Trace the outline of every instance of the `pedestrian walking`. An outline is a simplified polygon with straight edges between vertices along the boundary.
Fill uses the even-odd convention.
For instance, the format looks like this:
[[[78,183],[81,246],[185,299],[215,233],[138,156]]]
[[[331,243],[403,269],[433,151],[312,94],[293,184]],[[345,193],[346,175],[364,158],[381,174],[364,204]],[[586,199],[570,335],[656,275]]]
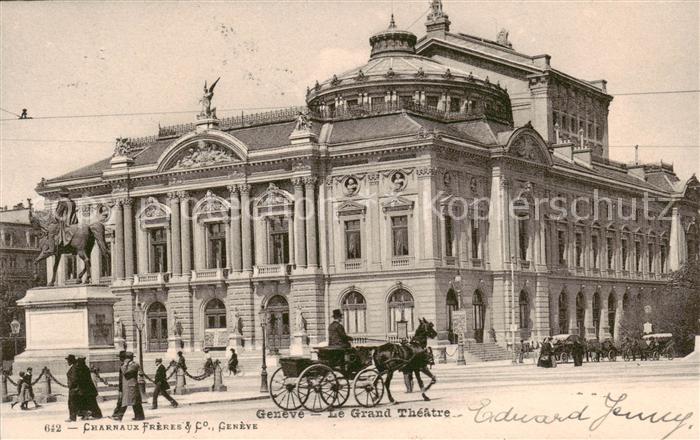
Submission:
[[[578,367],[582,366],[584,353],[584,347],[581,341],[578,338],[574,340],[572,350],[572,354],[574,362],[574,367]]]
[[[73,354],[69,354],[65,359],[67,362],[69,367],[66,373],[67,378],[68,396],[68,403],[69,417],[65,422],[75,422],[77,418],[78,413],[83,406],[82,401],[82,397],[80,394],[80,388],[78,383],[76,362],[76,358]]]
[[[185,358],[182,352],[183,351],[178,351],[177,354],[178,358],[177,359],[177,364],[178,368],[182,370],[184,374],[187,370],[187,367]],[[186,377],[187,376],[183,375],[183,385],[186,384]]]
[[[204,348],[205,358],[206,356],[205,362],[203,368],[204,373],[210,375],[214,373],[214,364],[209,348]]]
[[[115,420],[120,420],[123,418],[126,408],[122,406],[122,401],[123,387],[122,380],[120,372],[118,380],[118,399],[114,410],[111,418]],[[120,371],[126,360],[126,350],[119,351],[118,357],[120,362],[119,365]]]
[[[97,401],[97,389],[92,379],[90,368],[86,364],[86,358],[81,356],[76,358],[76,372],[77,380],[80,392],[82,406],[79,411],[83,420],[91,419],[100,419],[103,417]]]
[[[232,373],[233,375],[237,375],[238,371],[238,359],[237,354],[234,348],[230,348],[231,355],[228,361],[228,365],[229,375]]]
[[[173,399],[167,391],[170,387],[166,377],[166,369],[162,362],[161,357],[154,360],[156,365],[157,366],[154,381],[155,388],[154,388],[152,404],[152,409],[158,409],[158,397],[162,394],[170,403],[174,408],[178,407],[178,403]]]
[[[25,381],[27,385],[27,389],[26,389],[28,400],[34,403],[36,409],[42,406],[35,401],[35,395],[33,389],[32,371],[33,373],[32,367],[28,367],[25,374]]]
[[[11,408],[12,408],[19,403],[21,410],[27,410],[28,408],[29,394],[27,388],[27,383],[25,378],[27,373],[21,371],[19,374],[19,378],[17,382],[17,392],[15,401],[11,404]]]
[[[139,364],[133,360],[133,352],[125,352],[126,359],[120,370],[122,385],[122,405],[126,413],[126,407],[132,406],[134,413],[134,418],[131,420],[138,421],[145,420],[145,417],[142,404],[142,398],[137,379],[140,368]]]

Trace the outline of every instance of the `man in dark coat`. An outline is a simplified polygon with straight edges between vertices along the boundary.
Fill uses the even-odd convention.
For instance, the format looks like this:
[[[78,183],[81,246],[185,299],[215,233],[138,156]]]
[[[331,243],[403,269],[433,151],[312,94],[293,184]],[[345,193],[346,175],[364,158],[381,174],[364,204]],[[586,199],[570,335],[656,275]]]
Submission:
[[[351,348],[350,342],[354,339],[347,335],[342,322],[343,316],[341,310],[336,309],[332,311],[333,322],[329,325],[328,334],[329,332],[328,347],[330,349],[344,349]]]
[[[121,372],[118,381],[118,399],[114,410],[111,418],[115,420],[120,420],[123,418],[126,408],[122,406],[122,383]],[[119,352],[120,370],[126,359],[126,351],[123,350]]]
[[[120,369],[122,384],[122,404],[125,413],[127,407],[132,405],[135,417],[131,420],[138,421],[145,420],[142,404],[142,399],[138,381],[138,375],[140,368],[139,364],[133,361],[134,356],[132,352],[126,352],[125,356],[126,360]]]
[[[69,418],[65,422],[76,422],[78,412],[82,409],[82,397],[80,394],[80,388],[78,382],[76,362],[76,357],[72,354],[70,354],[65,358],[69,366],[66,374],[67,378]]]
[[[577,367],[582,366],[584,353],[584,348],[583,344],[579,338],[576,338],[573,342],[572,352],[572,356],[574,361],[574,366]]]
[[[166,369],[162,363],[162,359],[160,358],[155,359],[155,363],[157,367],[154,380],[154,384],[155,386],[153,394],[152,409],[158,409],[158,398],[160,394],[168,400],[173,407],[177,407],[178,403],[171,397],[167,391],[170,387],[166,375]]]
[[[183,351],[178,351],[177,354],[178,358],[177,359],[177,365],[183,372],[183,373],[187,371],[187,368],[186,361],[182,352]],[[183,375],[183,384],[187,383],[186,382],[186,376]]]
[[[82,418],[85,419],[91,417],[95,419],[102,419],[102,414],[96,399],[98,394],[97,389],[92,379],[91,372],[86,363],[85,357],[82,356],[77,358],[75,366],[76,370],[77,379],[82,399],[82,406],[79,411],[84,411]]]
[[[233,373],[235,376],[238,372],[238,359],[237,354],[234,348],[230,348],[231,354],[231,356],[228,361],[228,365],[229,373]]]

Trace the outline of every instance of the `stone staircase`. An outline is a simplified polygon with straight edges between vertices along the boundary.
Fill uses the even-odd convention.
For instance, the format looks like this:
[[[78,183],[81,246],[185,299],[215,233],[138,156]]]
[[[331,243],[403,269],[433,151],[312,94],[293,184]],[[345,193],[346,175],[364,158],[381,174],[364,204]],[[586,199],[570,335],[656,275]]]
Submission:
[[[512,352],[494,343],[487,342],[483,343],[467,342],[465,345],[465,350],[466,352],[484,362],[491,361],[509,360],[512,359]]]

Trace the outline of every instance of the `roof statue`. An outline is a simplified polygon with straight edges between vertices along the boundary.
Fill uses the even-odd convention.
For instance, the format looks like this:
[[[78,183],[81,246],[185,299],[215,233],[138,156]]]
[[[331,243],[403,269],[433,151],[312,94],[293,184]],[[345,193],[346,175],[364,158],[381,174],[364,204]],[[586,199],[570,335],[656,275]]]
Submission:
[[[204,92],[203,97],[199,100],[202,105],[202,110],[199,116],[201,118],[211,118],[216,119],[216,108],[211,108],[211,103],[214,93],[214,89],[216,85],[220,79],[220,77],[212,83],[210,87],[207,87],[207,83],[205,80],[204,88]]]
[[[512,43],[509,41],[508,36],[509,38],[509,33],[507,29],[503,28],[502,28],[497,35],[497,44],[510,48],[512,48]]]
[[[296,120],[296,124],[294,130],[297,131],[310,131],[312,126],[312,122],[310,121],[309,116],[307,112],[303,112],[299,111]]]
[[[132,146],[129,138],[116,138],[115,148],[114,150],[113,157],[118,157],[122,156],[124,157],[128,157],[132,150]]]
[[[443,17],[444,15],[442,4],[441,0],[432,0],[430,3],[430,12],[428,16],[428,20],[432,20],[438,18]]]

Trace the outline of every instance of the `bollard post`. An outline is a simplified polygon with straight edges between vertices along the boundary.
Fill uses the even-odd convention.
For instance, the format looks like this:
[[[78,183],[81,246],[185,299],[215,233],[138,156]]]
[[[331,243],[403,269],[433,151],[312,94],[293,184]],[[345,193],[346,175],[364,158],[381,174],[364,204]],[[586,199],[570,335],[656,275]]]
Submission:
[[[49,403],[57,401],[57,397],[52,394],[51,384],[50,371],[48,367],[44,367],[42,374],[43,374],[42,381],[42,392],[39,399],[42,403]]]
[[[186,394],[185,383],[185,371],[178,367],[176,371],[176,381],[175,394],[178,395],[182,395]]]
[[[2,399],[2,403],[9,402],[13,399],[8,395],[8,382],[6,373],[3,370],[2,375],[1,393]]]
[[[221,392],[227,391],[227,386],[223,385],[222,374],[222,369],[220,364],[221,363],[217,361],[215,365],[214,374],[213,373],[214,379],[212,389],[212,391]]]
[[[447,362],[447,358],[446,347],[438,347],[439,353],[438,363],[441,364],[446,364]]]

